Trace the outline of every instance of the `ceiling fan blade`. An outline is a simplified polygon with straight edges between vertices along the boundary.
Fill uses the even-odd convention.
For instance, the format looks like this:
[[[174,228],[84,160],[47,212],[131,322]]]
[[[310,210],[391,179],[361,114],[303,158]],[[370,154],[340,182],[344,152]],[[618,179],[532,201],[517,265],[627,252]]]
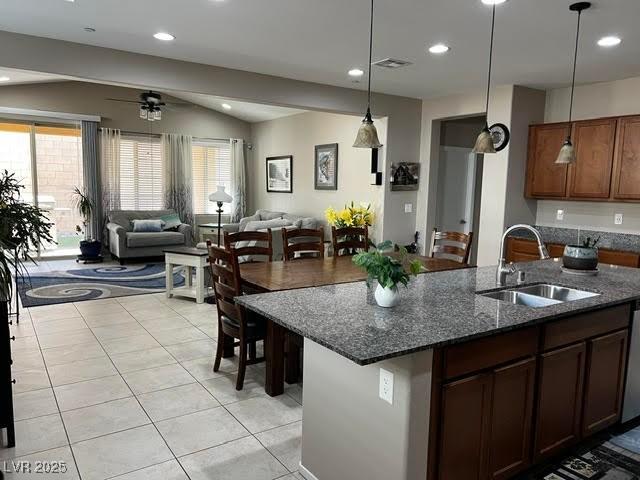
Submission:
[[[127,103],[141,104],[141,102],[137,101],[128,100],[124,99],[106,98],[106,100],[111,101],[113,101]]]

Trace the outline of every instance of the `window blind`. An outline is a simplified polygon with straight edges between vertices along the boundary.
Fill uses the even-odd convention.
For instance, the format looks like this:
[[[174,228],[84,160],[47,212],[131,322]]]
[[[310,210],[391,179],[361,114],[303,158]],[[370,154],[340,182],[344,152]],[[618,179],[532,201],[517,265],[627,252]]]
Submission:
[[[164,193],[163,168],[160,138],[156,137],[128,135],[123,135],[120,144],[120,203],[123,210],[156,210],[164,208]]]
[[[230,142],[194,139],[192,147],[193,201],[193,209],[195,214],[215,214],[218,206],[208,199],[209,195],[217,190],[218,185],[226,186],[226,192],[233,196],[232,185],[232,176]],[[231,204],[223,204],[223,211],[226,215],[231,212]]]

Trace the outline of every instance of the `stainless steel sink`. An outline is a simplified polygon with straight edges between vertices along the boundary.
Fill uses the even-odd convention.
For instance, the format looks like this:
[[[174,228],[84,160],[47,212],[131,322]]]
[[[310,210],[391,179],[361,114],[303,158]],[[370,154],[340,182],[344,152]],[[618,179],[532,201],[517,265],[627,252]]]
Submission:
[[[542,297],[518,291],[508,290],[499,291],[480,294],[483,296],[496,299],[505,302],[517,305],[521,305],[538,308],[561,303],[562,301]]]
[[[516,291],[551,299],[557,300],[561,302],[573,301],[600,295],[601,294],[597,293],[549,284],[539,284],[537,285],[527,286],[515,289]]]
[[[588,298],[601,295],[597,293],[549,284],[537,284],[535,285],[517,287],[484,293],[479,293],[480,295],[516,305],[521,305],[538,308],[556,304]]]

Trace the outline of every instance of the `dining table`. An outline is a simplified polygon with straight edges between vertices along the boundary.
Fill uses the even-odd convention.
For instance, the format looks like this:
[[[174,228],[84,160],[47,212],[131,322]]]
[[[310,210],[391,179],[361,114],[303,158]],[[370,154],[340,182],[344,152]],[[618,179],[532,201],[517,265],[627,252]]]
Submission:
[[[240,270],[243,286],[256,293],[263,293],[339,284],[367,280],[367,274],[363,269],[355,264],[352,256],[334,256],[321,258],[302,258],[289,261],[253,262],[240,264]],[[293,368],[288,367],[285,378],[285,342],[287,338],[287,329],[266,318],[266,336],[264,344],[266,368],[265,381],[265,392],[272,397],[284,393],[284,383],[294,383],[296,379],[297,360],[292,361]],[[408,254],[403,258],[403,262],[420,261],[423,267],[422,273],[468,268],[469,266],[450,259],[426,257],[414,254]],[[289,353],[295,355],[296,350]]]

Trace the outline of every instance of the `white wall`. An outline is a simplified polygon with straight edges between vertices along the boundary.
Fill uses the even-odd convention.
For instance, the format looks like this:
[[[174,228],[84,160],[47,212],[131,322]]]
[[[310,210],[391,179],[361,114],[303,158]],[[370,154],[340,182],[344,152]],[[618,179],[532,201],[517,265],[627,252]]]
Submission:
[[[376,216],[372,236],[381,241],[383,219],[384,187],[371,185],[370,166],[371,150],[352,148],[361,121],[360,117],[347,115],[316,112],[309,112],[274,120],[252,124],[253,149],[248,158],[248,191],[249,213],[262,208],[313,217],[324,220],[324,212],[330,205],[337,209],[352,201],[370,203],[375,210]],[[314,190],[314,145],[338,143],[338,191]],[[293,155],[293,193],[267,193],[266,188],[266,157]],[[385,119],[377,119],[375,123],[382,143],[386,141],[387,131]],[[384,160],[384,146],[380,152],[380,158]]]
[[[573,228],[585,228],[597,230],[640,234],[640,204],[630,203],[566,201],[545,200],[538,201],[536,221],[539,225]],[[577,86],[575,92],[573,114],[574,120],[579,120],[611,116],[640,114],[640,76],[623,80]],[[570,96],[570,88],[548,90],[545,111],[545,122],[559,122],[567,120]],[[615,225],[613,220],[616,213],[624,213],[624,225]],[[558,209],[564,210],[564,221],[556,221],[556,214]]]
[[[214,95],[252,102],[272,104],[304,109],[352,114],[362,116],[366,105],[366,91],[349,89],[230,69],[55,40],[0,31],[0,66],[89,79],[109,83],[149,87],[159,90],[171,90]],[[373,93],[372,110],[375,116],[388,117],[386,151],[388,161],[418,161],[420,155],[421,101],[417,99]],[[395,192],[385,196],[385,223],[383,227],[385,237],[400,242],[409,242],[415,230],[415,213],[404,215],[404,203],[416,201],[416,192]],[[390,193],[386,169],[385,176],[386,193]],[[370,172],[368,165],[364,173]]]

